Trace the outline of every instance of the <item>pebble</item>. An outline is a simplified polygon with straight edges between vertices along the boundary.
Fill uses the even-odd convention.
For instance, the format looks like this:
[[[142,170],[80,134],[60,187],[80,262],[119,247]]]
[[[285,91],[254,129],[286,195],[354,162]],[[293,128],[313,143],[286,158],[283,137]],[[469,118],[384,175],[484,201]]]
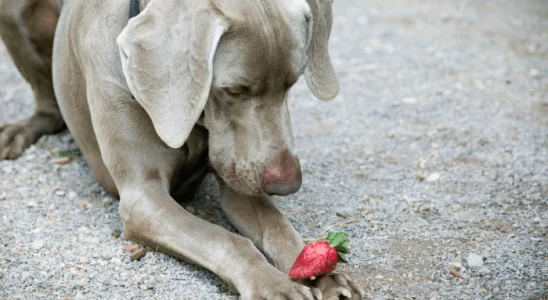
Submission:
[[[74,191],[69,191],[67,197],[68,195],[68,199],[70,200],[74,200],[77,196],[77,193]]]
[[[45,245],[45,241],[41,240],[36,240],[33,242],[32,243],[30,247],[35,250],[38,250],[44,247]]]
[[[99,239],[94,237],[82,237],[81,240],[82,242],[87,243],[93,244],[97,244],[99,243]]]
[[[463,268],[463,267],[460,263],[456,262],[452,264],[454,269],[457,271],[461,271]]]
[[[477,273],[481,275],[481,276],[485,276],[491,273],[491,271],[489,269],[484,266],[480,267],[477,271]]]
[[[440,177],[440,174],[438,173],[432,173],[426,177],[425,180],[429,182],[437,181]]]
[[[92,261],[88,258],[84,258],[80,259],[77,263],[82,264],[90,264],[91,262]]]
[[[58,189],[55,193],[56,195],[61,197],[64,196],[65,196],[65,191],[59,190]]]
[[[196,211],[194,207],[192,206],[187,206],[186,209],[189,213],[194,214],[196,213]]]
[[[114,258],[110,259],[110,262],[116,264],[121,264],[121,259],[117,257],[112,257]]]
[[[336,216],[340,218],[347,219],[349,216],[349,214],[345,212],[336,212]]]
[[[467,258],[467,263],[469,267],[473,269],[475,268],[479,268],[483,266],[483,258],[480,256],[476,254],[472,253],[470,253]]]
[[[411,104],[415,104],[417,103],[417,99],[413,97],[407,97],[403,99],[402,102],[406,104],[413,105]]]

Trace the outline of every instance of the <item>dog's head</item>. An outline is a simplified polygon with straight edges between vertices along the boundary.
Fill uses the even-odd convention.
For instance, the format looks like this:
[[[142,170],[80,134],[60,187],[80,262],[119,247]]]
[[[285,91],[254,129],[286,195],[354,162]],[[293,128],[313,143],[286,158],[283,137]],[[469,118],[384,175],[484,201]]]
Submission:
[[[309,87],[316,97],[323,100],[333,99],[339,91],[339,85],[328,54],[328,41],[332,23],[331,0],[152,0],[140,15],[132,19],[118,38],[123,69],[130,90],[149,115],[159,137],[170,147],[177,148],[183,145],[203,111],[205,127],[209,130],[209,158],[217,173],[230,187],[239,192],[254,195],[262,193],[284,195],[296,192],[301,184],[301,172],[298,158],[292,153],[293,139],[287,103],[287,93],[303,73]]]

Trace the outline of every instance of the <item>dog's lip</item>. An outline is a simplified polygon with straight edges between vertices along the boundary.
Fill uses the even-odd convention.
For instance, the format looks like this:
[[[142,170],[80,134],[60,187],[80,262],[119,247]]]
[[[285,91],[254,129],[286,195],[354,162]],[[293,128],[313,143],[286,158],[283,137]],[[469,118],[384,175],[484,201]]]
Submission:
[[[236,163],[232,162],[227,164],[219,163],[221,164],[215,164],[209,161],[208,165],[217,178],[233,190],[239,193],[249,196],[266,196],[267,194],[262,190],[261,185],[253,186],[244,183],[242,179],[237,176],[236,167]],[[262,184],[263,180],[261,177],[257,182]],[[230,178],[232,173],[235,178]]]

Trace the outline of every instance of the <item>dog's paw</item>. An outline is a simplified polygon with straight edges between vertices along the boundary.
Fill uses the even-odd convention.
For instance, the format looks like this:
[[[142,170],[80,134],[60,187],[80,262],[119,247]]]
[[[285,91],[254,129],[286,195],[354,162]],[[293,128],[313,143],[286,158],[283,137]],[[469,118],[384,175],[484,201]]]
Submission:
[[[312,288],[312,290],[317,299],[326,300],[337,300],[342,298],[344,299],[361,300],[365,299],[365,292],[349,279],[348,275],[341,273],[333,273],[335,274],[325,275],[320,277],[313,281],[309,281],[308,283]]]
[[[24,124],[16,123],[0,126],[0,160],[9,159],[15,159],[19,157],[32,142],[33,136],[32,132]]]
[[[315,299],[310,288],[292,280],[286,275],[275,269],[273,270],[260,272],[256,272],[250,276],[243,290],[239,290],[242,300],[261,299],[269,300],[271,299],[288,300],[298,299],[307,300],[313,300]]]

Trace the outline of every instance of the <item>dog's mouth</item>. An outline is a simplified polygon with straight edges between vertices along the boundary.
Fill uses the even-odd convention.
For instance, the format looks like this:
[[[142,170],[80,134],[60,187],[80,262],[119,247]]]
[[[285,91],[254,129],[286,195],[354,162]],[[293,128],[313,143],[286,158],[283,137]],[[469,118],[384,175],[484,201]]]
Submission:
[[[251,196],[258,196],[265,195],[261,187],[261,179],[256,171],[255,163],[250,163],[249,165],[237,164],[234,162],[229,163],[231,164],[217,166],[211,162],[211,166],[218,177],[233,190],[240,193]]]

